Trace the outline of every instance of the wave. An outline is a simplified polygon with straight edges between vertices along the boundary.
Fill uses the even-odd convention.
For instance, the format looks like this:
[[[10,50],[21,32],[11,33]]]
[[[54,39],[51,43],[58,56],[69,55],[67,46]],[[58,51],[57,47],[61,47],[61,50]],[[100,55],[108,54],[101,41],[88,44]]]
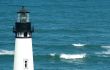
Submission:
[[[85,52],[84,54],[62,54],[61,53],[60,58],[65,59],[80,59],[86,57],[86,56]]]
[[[101,52],[104,54],[110,54],[110,46],[103,46],[101,47],[106,49],[106,51]]]
[[[101,46],[101,47],[106,49],[110,49],[110,46]]]
[[[65,59],[70,60],[77,59],[81,59],[86,57],[86,53],[78,54],[63,54],[65,53],[57,55],[56,53],[50,53],[50,56],[53,57],[58,57],[60,59]]]
[[[106,51],[101,52],[104,54],[110,54],[110,50],[108,50]]]
[[[50,53],[50,56],[55,56],[57,54],[55,53]]]
[[[85,54],[63,54],[65,53],[61,54],[51,53],[48,55],[43,55],[45,56],[41,55],[33,55],[41,58],[41,57],[45,58],[43,57],[49,57],[49,58],[53,57],[57,59],[78,59],[83,58],[87,55]],[[14,51],[4,50],[0,50],[0,55],[14,55]]]
[[[0,55],[14,55],[14,51],[4,50],[0,50]]]
[[[95,53],[98,54],[104,54],[104,56],[110,54],[110,46],[100,46],[105,49],[107,50],[101,52]]]
[[[85,54],[61,54],[51,53],[48,55],[44,55],[43,57],[48,57],[49,56],[49,58],[52,57],[60,59],[78,59],[83,58],[87,55]],[[14,55],[14,51],[4,50],[0,50],[0,55]],[[33,55],[35,56],[42,57],[42,55],[41,56],[39,55]]]
[[[80,47],[87,45],[85,44],[78,43],[74,44],[71,45],[75,46]]]

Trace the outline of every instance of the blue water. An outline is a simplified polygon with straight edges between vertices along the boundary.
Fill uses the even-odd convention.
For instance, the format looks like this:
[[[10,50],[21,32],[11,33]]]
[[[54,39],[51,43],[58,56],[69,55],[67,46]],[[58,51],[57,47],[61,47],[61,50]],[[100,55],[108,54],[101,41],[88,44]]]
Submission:
[[[14,33],[12,31],[13,26],[16,21],[17,14],[16,12],[21,8],[19,7],[23,5],[26,6],[31,13],[30,14],[30,20],[35,29],[35,31],[33,34],[33,44],[34,60],[34,64],[35,70],[105,70],[110,70],[110,1],[108,0],[0,0],[0,70],[13,70],[13,60],[14,56],[13,52],[15,47],[14,45],[15,41]],[[24,46],[24,50],[25,52],[25,48]],[[80,44],[80,46],[77,45]],[[73,56],[72,57],[72,58],[69,57]]]

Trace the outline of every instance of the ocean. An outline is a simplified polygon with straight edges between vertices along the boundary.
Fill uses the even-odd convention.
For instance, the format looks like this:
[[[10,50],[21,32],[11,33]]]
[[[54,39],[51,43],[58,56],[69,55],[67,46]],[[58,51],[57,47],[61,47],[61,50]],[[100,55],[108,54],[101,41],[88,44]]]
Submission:
[[[15,35],[12,30],[13,27],[16,21],[17,15],[16,11],[17,12],[21,7],[21,6],[25,6],[30,12],[30,20],[35,29],[35,31],[33,34],[33,48],[34,66],[35,70],[110,70],[110,0],[0,0],[0,70],[13,70],[14,53],[15,43]],[[24,47],[24,53],[25,51],[25,45]]]

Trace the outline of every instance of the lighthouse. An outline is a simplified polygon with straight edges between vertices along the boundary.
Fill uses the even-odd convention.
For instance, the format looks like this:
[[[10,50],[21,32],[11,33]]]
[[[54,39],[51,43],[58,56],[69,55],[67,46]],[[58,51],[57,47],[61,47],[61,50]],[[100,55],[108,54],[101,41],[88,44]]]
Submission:
[[[29,20],[29,12],[24,8],[26,7],[22,7],[20,10],[20,11],[17,12],[18,16],[17,15],[17,20],[13,28],[13,32],[15,33],[15,48],[14,63],[14,69],[12,70],[34,70],[33,56],[32,45],[32,34],[34,31],[33,27],[31,26],[31,22]]]

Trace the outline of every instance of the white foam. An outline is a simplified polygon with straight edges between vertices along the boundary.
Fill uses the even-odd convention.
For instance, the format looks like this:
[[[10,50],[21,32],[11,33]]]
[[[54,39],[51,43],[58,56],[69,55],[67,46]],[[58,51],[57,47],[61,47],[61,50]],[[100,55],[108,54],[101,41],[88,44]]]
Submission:
[[[108,50],[101,52],[104,54],[110,54],[110,46],[102,46],[100,47],[104,48]]]
[[[110,46],[100,46],[105,49],[107,50],[105,51],[95,53],[97,54],[108,54],[106,55],[110,54]]]
[[[106,49],[110,49],[110,46],[101,46],[101,47]]]
[[[0,50],[0,55],[14,55],[14,51],[2,50]]]
[[[80,46],[85,46],[86,44],[77,43],[76,44],[72,44],[73,46],[82,47]]]
[[[84,54],[62,54],[61,53],[60,58],[65,59],[80,59],[86,57],[86,56],[85,52]]]
[[[50,56],[55,56],[57,54],[55,53],[50,53]]]
[[[110,54],[110,50],[108,50],[106,51],[101,52],[104,54]]]

